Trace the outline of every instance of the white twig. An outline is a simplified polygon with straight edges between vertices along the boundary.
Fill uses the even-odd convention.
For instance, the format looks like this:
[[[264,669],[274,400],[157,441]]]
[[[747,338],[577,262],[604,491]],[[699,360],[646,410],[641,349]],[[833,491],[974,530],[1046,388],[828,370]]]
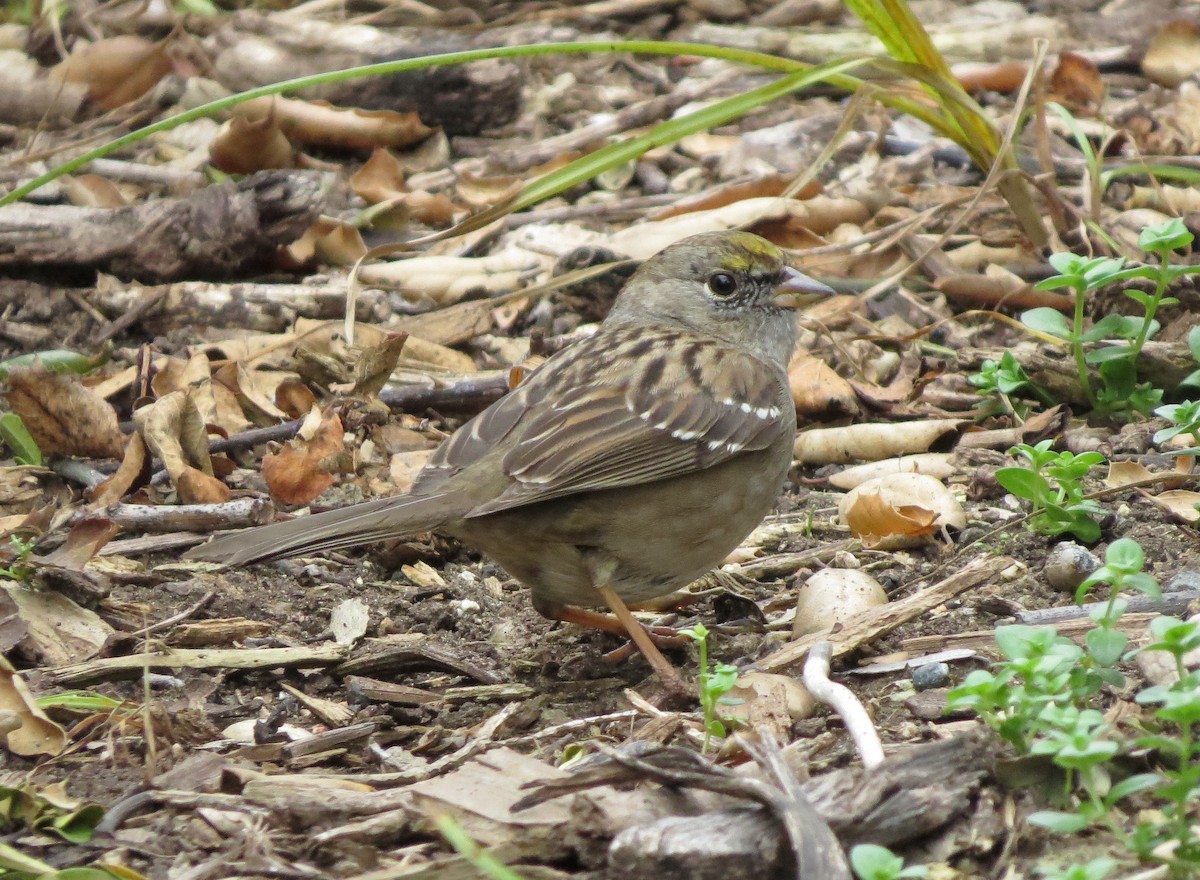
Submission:
[[[853,741],[865,768],[870,769],[882,763],[884,758],[882,746],[877,732],[864,706],[848,688],[829,679],[832,644],[823,640],[811,648],[803,670],[803,682],[813,697],[831,707],[842,719]]]

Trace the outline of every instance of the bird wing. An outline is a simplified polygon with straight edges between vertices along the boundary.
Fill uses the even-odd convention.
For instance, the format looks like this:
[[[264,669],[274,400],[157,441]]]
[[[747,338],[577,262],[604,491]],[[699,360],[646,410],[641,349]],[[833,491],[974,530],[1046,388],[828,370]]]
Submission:
[[[749,355],[733,351],[724,343],[671,330],[622,327],[583,341],[546,364],[522,387],[455,433],[430,460],[430,474],[413,488],[421,493],[461,475],[464,482],[475,475],[461,472],[495,448],[501,469],[511,482],[500,494],[479,504],[466,514],[473,517],[577,493],[651,482],[710,467],[746,452],[764,449],[795,429],[792,406],[783,372]],[[651,356],[653,350],[673,349],[680,355],[669,361]]]

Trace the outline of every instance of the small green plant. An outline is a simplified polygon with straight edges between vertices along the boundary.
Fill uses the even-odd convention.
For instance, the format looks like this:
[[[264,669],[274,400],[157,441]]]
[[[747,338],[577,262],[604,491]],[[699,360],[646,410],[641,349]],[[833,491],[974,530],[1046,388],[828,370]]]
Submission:
[[[18,465],[33,466],[39,466],[43,464],[43,456],[36,442],[29,433],[20,416],[11,412],[0,415],[0,437],[12,451],[14,460]]]
[[[1040,291],[1068,287],[1075,297],[1071,321],[1055,309],[1043,307],[1023,312],[1020,319],[1028,328],[1068,342],[1079,384],[1092,408],[1101,412],[1137,411],[1146,415],[1161,403],[1162,391],[1149,383],[1138,381],[1137,360],[1146,342],[1158,332],[1161,324],[1154,318],[1159,308],[1179,301],[1165,295],[1169,285],[1183,276],[1200,272],[1200,266],[1171,266],[1170,258],[1173,251],[1190,246],[1194,237],[1178,217],[1142,230],[1138,246],[1154,259],[1143,265],[1127,267],[1124,258],[1095,257],[1089,258],[1070,253],[1055,253],[1048,259],[1057,274],[1036,285]],[[1142,308],[1141,316],[1107,315],[1087,329],[1084,316],[1088,293],[1105,285],[1139,278],[1153,283],[1151,293],[1128,287],[1123,293]],[[1091,370],[1095,367],[1100,386],[1094,385]],[[1108,341],[1104,345],[1088,349],[1089,344]]]
[[[1101,535],[1097,518],[1103,511],[1097,501],[1085,498],[1081,482],[1092,467],[1104,462],[1104,457],[1095,451],[1076,455],[1066,451],[1057,453],[1051,449],[1052,440],[1044,440],[1035,445],[1020,444],[1009,451],[1027,460],[1028,467],[1009,467],[996,470],[996,478],[1002,487],[1031,504],[1030,527],[1039,533],[1050,535],[1069,533],[1086,542],[1096,542]]]
[[[1108,683],[1118,687],[1123,685],[1123,679],[1112,669],[1124,653],[1127,645],[1127,637],[1115,627],[1129,604],[1117,594],[1124,589],[1139,592],[1156,599],[1162,597],[1158,582],[1144,571],[1144,554],[1139,544],[1132,539],[1122,538],[1112,543],[1106,550],[1105,563],[1080,584],[1075,595],[1076,604],[1082,604],[1087,593],[1097,585],[1108,584],[1110,588],[1107,603],[1096,608],[1090,615],[1095,626],[1085,637],[1088,650],[1100,668],[1113,671]]]
[[[726,726],[717,716],[717,707],[721,704],[731,704],[726,696],[736,682],[738,671],[736,667],[729,664],[717,663],[709,670],[708,659],[708,642],[709,632],[704,625],[699,623],[694,626],[679,632],[696,643],[698,654],[698,695],[703,714],[704,734],[702,752],[707,753],[712,736],[724,737],[726,733]]]
[[[1159,706],[1153,715],[1159,729],[1135,740],[1134,747],[1155,750],[1167,764],[1155,775],[1154,793],[1161,801],[1165,823],[1139,823],[1133,836],[1139,855],[1167,862],[1174,875],[1193,877],[1200,873],[1200,840],[1192,808],[1200,797],[1200,739],[1196,736],[1200,721],[1200,670],[1188,670],[1184,657],[1200,647],[1200,623],[1165,616],[1154,619],[1149,626],[1154,641],[1139,650],[1165,652],[1173,658],[1176,680],[1172,683],[1152,686],[1139,692],[1135,699],[1139,704]]]
[[[23,581],[28,579],[33,570],[28,560],[36,543],[35,539],[23,539],[13,534],[9,539],[8,553],[9,557],[9,564],[5,566],[0,566],[0,579]]]
[[[992,412],[1010,412],[1023,420],[1028,413],[1028,406],[1015,400],[1016,397],[1031,398],[1047,406],[1054,406],[1054,401],[1046,391],[1031,381],[1011,351],[1006,351],[998,362],[990,359],[982,362],[978,373],[968,376],[968,381],[981,396],[994,396],[998,405]]]
[[[1176,404],[1169,404],[1158,407],[1154,410],[1154,414],[1166,419],[1171,423],[1168,427],[1158,430],[1153,436],[1153,443],[1161,444],[1179,435],[1191,435],[1195,438],[1200,439],[1200,402],[1194,402],[1189,400]]]
[[[902,858],[891,852],[888,848],[873,844],[859,844],[852,848],[849,855],[851,866],[858,880],[901,880],[901,878],[918,878],[927,876],[928,871],[926,867],[921,865],[905,867]]]

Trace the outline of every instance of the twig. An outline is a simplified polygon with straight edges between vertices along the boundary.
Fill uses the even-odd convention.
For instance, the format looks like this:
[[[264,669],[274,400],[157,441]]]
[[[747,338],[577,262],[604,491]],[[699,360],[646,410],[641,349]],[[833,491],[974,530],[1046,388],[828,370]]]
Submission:
[[[803,682],[813,697],[829,706],[841,717],[866,769],[872,769],[884,761],[883,749],[877,732],[864,706],[849,689],[829,678],[832,643],[823,640],[812,647],[804,667]]]

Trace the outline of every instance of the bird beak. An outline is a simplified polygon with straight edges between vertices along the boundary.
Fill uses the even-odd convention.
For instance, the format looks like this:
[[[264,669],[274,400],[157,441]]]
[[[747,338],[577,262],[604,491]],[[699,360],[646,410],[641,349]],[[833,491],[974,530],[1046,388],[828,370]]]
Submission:
[[[823,297],[835,295],[835,290],[802,273],[790,266],[785,266],[785,278],[775,289],[772,299],[774,305],[785,308],[801,308]]]

